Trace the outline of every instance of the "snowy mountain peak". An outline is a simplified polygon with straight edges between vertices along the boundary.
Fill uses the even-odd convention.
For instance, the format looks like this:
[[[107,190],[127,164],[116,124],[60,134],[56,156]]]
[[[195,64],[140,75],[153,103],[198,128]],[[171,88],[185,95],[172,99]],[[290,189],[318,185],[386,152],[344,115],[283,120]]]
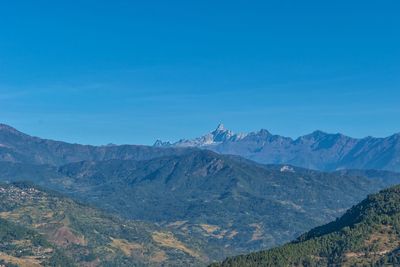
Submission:
[[[246,134],[237,134],[225,128],[221,122],[215,130],[207,134],[197,138],[188,140],[189,139],[183,139],[171,144],[171,143],[158,140],[155,142],[154,146],[162,146],[189,147],[203,147],[216,145],[225,142],[230,141],[234,142],[242,139],[248,135]]]
[[[225,131],[225,129],[224,124],[220,123],[216,129],[215,131]]]

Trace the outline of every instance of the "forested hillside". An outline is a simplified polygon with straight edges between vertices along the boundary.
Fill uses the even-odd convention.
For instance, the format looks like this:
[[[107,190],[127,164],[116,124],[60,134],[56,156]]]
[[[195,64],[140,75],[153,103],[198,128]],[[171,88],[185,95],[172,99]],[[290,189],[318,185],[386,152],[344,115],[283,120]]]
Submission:
[[[230,258],[221,263],[212,265],[213,267],[222,266],[238,267],[247,266],[359,266],[391,266],[399,264],[400,232],[400,186],[396,186],[370,196],[359,204],[350,209],[340,218],[328,224],[313,229],[292,242],[283,246],[269,250],[236,257]]]

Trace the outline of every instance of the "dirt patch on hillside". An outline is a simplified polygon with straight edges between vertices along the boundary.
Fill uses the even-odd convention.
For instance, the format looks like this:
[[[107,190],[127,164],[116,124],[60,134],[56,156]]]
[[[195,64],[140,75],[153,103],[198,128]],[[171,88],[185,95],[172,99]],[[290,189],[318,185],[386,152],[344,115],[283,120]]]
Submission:
[[[142,255],[143,257],[143,253],[144,247],[140,244],[134,243],[123,239],[119,239],[113,238],[111,237],[112,242],[111,242],[110,246],[120,250],[128,257],[132,256],[133,253],[137,255],[138,253]]]
[[[87,243],[83,236],[81,237],[78,236],[73,233],[70,228],[66,227],[67,226],[63,226],[59,228],[55,231],[55,233],[51,236],[51,240],[58,245],[62,246],[66,246],[70,244],[75,244],[85,246],[87,245]]]
[[[198,258],[202,257],[198,254],[198,253],[193,250],[186,247],[183,243],[176,239],[172,233],[156,232],[152,233],[152,237],[154,241],[162,246],[177,249],[182,251],[188,254],[193,257]]]
[[[23,257],[19,258],[0,252],[0,259],[5,261],[5,262],[17,265],[21,267],[38,267],[42,266],[40,261],[36,259],[33,257]]]

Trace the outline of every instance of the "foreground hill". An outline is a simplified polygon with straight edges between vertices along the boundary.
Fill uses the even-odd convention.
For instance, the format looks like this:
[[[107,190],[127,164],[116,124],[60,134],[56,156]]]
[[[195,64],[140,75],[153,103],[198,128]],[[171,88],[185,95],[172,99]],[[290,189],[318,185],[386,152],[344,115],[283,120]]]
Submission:
[[[210,258],[223,258],[234,253],[242,253],[272,247],[291,240],[300,234],[316,226],[327,222],[341,215],[345,210],[361,200],[367,195],[400,181],[400,175],[388,172],[377,172],[369,176],[360,171],[353,175],[343,172],[327,173],[279,165],[266,166],[239,158],[221,155],[205,150],[196,150],[191,153],[164,157],[142,161],[125,160],[89,161],[68,164],[60,167],[31,165],[2,162],[0,166],[0,177],[3,181],[28,180],[64,193],[72,197],[92,204],[130,219],[151,221],[167,227],[172,231],[179,231],[207,243],[207,246],[214,246],[222,248],[209,255]],[[387,182],[384,177],[391,177]]]
[[[109,216],[93,208],[77,203],[72,200],[50,192],[44,191],[26,183],[18,183],[16,184],[0,184],[0,261],[21,266],[141,266],[190,266],[201,265],[208,261],[206,254],[212,255],[212,253],[204,253],[205,244],[183,234],[177,234],[149,223],[122,220],[116,217]]]
[[[310,134],[302,136],[296,139],[273,134],[264,129],[259,131],[246,134],[236,134],[231,131],[224,128],[223,125],[219,125],[217,129],[212,132],[201,137],[190,140],[181,140],[172,144],[167,142],[157,141],[154,146],[161,147],[196,147],[208,149],[223,154],[229,154],[238,155],[265,164],[289,164],[305,168],[329,171],[341,169],[378,169],[396,171],[400,171],[400,133],[384,138],[380,138],[368,137],[360,139],[353,138],[340,134],[331,134],[320,131],[316,131]]]
[[[295,241],[281,247],[261,252],[230,258],[219,264],[213,264],[214,267],[221,266],[304,266],[399,266],[400,260],[400,186],[396,186],[370,196],[359,204],[350,209],[340,218],[328,224],[313,229],[300,237]]]
[[[5,124],[0,124],[0,161],[15,162],[34,164],[39,164],[60,165],[68,163],[89,160],[128,159],[140,160],[149,159],[161,156],[186,153],[192,149],[171,148],[165,149],[147,146],[133,145],[118,145],[96,146],[75,144],[38,138],[23,133]]]
[[[41,235],[35,231],[0,218],[0,266],[15,267],[19,266],[26,267],[38,267],[44,265],[51,265],[55,266],[59,265],[66,266],[73,266],[72,262],[65,254],[50,243]]]

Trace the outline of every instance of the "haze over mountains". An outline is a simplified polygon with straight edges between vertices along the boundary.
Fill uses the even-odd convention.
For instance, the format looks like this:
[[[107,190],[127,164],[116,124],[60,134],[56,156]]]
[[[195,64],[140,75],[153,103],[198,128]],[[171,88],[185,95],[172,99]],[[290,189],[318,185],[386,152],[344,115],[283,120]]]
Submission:
[[[385,138],[380,138],[368,137],[360,139],[352,138],[339,133],[335,134],[331,134],[320,131],[316,131],[310,134],[302,136],[296,139],[288,137],[272,134],[267,130],[263,129],[257,132],[253,132],[245,134],[242,133],[238,134],[226,129],[220,124],[217,129],[201,137],[190,140],[184,139],[178,141],[174,143],[164,142],[159,140],[155,142],[154,146],[159,147],[196,147],[211,150],[223,154],[227,154],[238,155],[265,164],[289,164],[305,168],[328,171],[343,169],[378,169],[396,171],[400,171],[400,134],[395,134]]]

